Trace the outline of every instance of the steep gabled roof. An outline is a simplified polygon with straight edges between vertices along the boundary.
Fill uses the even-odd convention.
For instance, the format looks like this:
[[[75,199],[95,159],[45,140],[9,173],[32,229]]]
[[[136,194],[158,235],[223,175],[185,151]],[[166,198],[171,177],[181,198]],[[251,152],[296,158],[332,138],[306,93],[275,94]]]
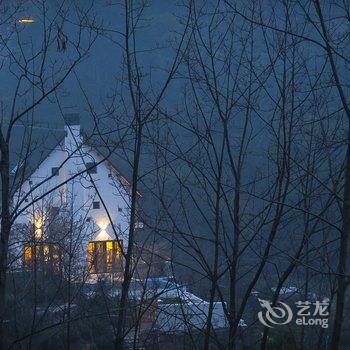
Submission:
[[[66,136],[66,132],[63,124],[61,128],[51,128],[47,126],[43,126],[37,125],[31,129],[30,136],[28,136],[28,130],[22,125],[16,125],[14,129],[14,133],[10,147],[11,156],[10,171],[10,175],[14,181],[14,177],[22,182],[28,179],[38,168],[42,163],[64,140]],[[84,142],[98,155],[103,158],[105,158],[104,162],[106,162],[109,168],[116,174],[122,185],[131,188],[131,183],[121,170],[116,165],[119,159],[116,155],[107,156],[104,151],[99,149],[97,142],[92,138],[84,138]],[[18,142],[19,139],[23,142]]]
[[[62,141],[66,134],[64,129],[56,128],[50,128],[43,126],[36,127],[28,131],[28,127],[25,125],[15,125],[14,128],[12,137],[10,141],[10,174],[12,182],[16,180],[21,183],[30,177],[38,167],[48,156]]]

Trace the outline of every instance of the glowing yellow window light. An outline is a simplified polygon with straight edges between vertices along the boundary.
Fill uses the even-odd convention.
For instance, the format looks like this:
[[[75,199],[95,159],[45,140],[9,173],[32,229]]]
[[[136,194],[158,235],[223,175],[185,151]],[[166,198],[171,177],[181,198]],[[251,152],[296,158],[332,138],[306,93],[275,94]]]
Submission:
[[[115,256],[118,258],[122,257],[121,256],[121,243],[120,241],[116,241],[115,244]]]
[[[49,252],[50,254],[49,250],[49,246],[50,245],[46,244],[44,245],[43,246],[43,254],[44,262],[48,262],[49,260],[49,254],[50,256]]]
[[[38,215],[34,217],[34,222],[35,238],[37,239],[41,239],[43,236],[43,229],[44,221],[43,217]]]
[[[94,262],[94,244],[93,242],[89,242],[88,245],[88,264],[89,272],[91,273],[95,273]]]
[[[30,246],[25,246],[24,251],[24,260],[25,264],[30,264],[32,260],[32,247]]]
[[[94,244],[93,242],[89,242],[88,244],[88,248],[89,256],[91,256],[92,259],[93,257],[94,248]]]
[[[107,263],[112,263],[113,253],[113,242],[111,241],[107,241],[106,244],[107,259]]]
[[[88,255],[88,267],[89,273],[101,273],[118,271],[120,267],[121,259],[120,261],[122,243],[121,241],[113,240],[106,240],[102,241],[92,241],[88,243],[88,247],[87,251]]]
[[[112,269],[113,263],[113,242],[111,241],[107,241],[106,244],[106,256],[107,270],[109,273]]]
[[[23,264],[25,268],[32,268],[34,267],[39,270],[47,271],[48,269],[51,271],[58,272],[62,271],[62,266],[61,264],[62,260],[62,256],[60,251],[60,247],[56,244],[50,243],[38,243],[34,244],[29,244],[24,246],[23,257]]]
[[[31,19],[27,18],[25,19],[21,19],[17,21],[20,23],[28,24],[36,22],[33,20],[35,19]]]

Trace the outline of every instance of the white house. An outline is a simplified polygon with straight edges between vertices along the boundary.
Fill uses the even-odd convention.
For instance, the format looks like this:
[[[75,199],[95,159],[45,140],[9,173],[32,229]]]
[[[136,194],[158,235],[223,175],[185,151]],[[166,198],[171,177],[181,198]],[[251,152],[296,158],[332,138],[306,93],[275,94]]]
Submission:
[[[62,261],[68,250],[74,248],[75,263],[80,269],[92,275],[117,273],[122,270],[123,258],[122,251],[128,246],[128,239],[130,208],[130,184],[113,165],[94,148],[85,142],[81,134],[80,124],[78,115],[72,114],[66,117],[65,136],[23,183],[13,198],[13,205],[18,205],[22,212],[16,221],[15,231],[12,235],[12,255],[16,257],[14,265],[18,267],[32,268],[34,264],[51,266],[57,271],[62,269]],[[63,216],[66,225],[71,225],[69,234],[74,235],[68,239],[59,234]],[[20,237],[21,227],[28,227],[31,233],[24,238]],[[54,217],[60,218],[54,226]],[[51,233],[55,227],[56,236]],[[16,172],[20,164],[12,170]]]

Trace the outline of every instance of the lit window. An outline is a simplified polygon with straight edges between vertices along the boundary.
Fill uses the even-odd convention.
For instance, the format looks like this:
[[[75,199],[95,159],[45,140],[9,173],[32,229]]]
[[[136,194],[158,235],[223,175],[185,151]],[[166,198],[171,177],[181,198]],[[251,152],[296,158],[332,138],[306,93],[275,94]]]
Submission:
[[[93,204],[93,209],[100,209],[100,202],[98,201],[94,201]]]
[[[97,166],[95,162],[87,162],[86,165],[87,173],[92,174],[96,174],[97,172]]]
[[[41,239],[43,237],[44,231],[43,229],[44,225],[44,217],[40,215],[38,215],[34,218],[33,222],[35,238],[37,239]]]
[[[25,246],[24,249],[24,264],[27,265],[31,265],[33,258],[33,251],[31,246]]]
[[[122,242],[117,240],[109,240],[107,241],[94,241],[88,243],[88,265],[89,273],[100,273],[117,272],[121,271],[122,265]]]
[[[47,243],[36,243],[34,244],[29,244],[24,246],[23,259],[24,268],[32,269],[33,268],[40,270],[56,272],[60,272],[62,269],[62,256],[60,248],[57,244]]]
[[[58,176],[59,174],[59,168],[57,167],[52,167],[51,170],[51,175],[54,176]]]
[[[34,19],[26,18],[27,19],[22,19],[18,20],[19,23],[28,24],[34,23],[35,22]]]
[[[106,244],[106,260],[107,270],[110,271],[112,270],[113,262],[113,247],[114,245],[112,241],[107,241]]]

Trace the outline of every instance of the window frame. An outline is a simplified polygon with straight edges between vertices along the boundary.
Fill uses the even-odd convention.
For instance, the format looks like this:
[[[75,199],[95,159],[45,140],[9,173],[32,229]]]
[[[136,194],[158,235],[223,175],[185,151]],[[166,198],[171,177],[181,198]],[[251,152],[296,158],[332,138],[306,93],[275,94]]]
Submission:
[[[88,244],[87,250],[88,270],[89,274],[114,273],[121,272],[123,259],[122,258],[122,250],[123,244],[122,240],[104,240],[102,241],[89,241]]]
[[[60,168],[58,167],[51,167],[51,176],[56,177],[54,176],[59,176],[59,174]]]
[[[93,210],[100,209],[101,208],[100,203],[100,201],[93,201],[92,204],[92,208]]]
[[[97,165],[95,161],[91,162],[86,162],[86,169],[88,174],[97,174]]]
[[[34,269],[42,271],[50,271],[56,273],[62,272],[62,251],[60,245],[56,243],[46,242],[32,242],[24,245],[23,248],[23,268],[28,270]]]

